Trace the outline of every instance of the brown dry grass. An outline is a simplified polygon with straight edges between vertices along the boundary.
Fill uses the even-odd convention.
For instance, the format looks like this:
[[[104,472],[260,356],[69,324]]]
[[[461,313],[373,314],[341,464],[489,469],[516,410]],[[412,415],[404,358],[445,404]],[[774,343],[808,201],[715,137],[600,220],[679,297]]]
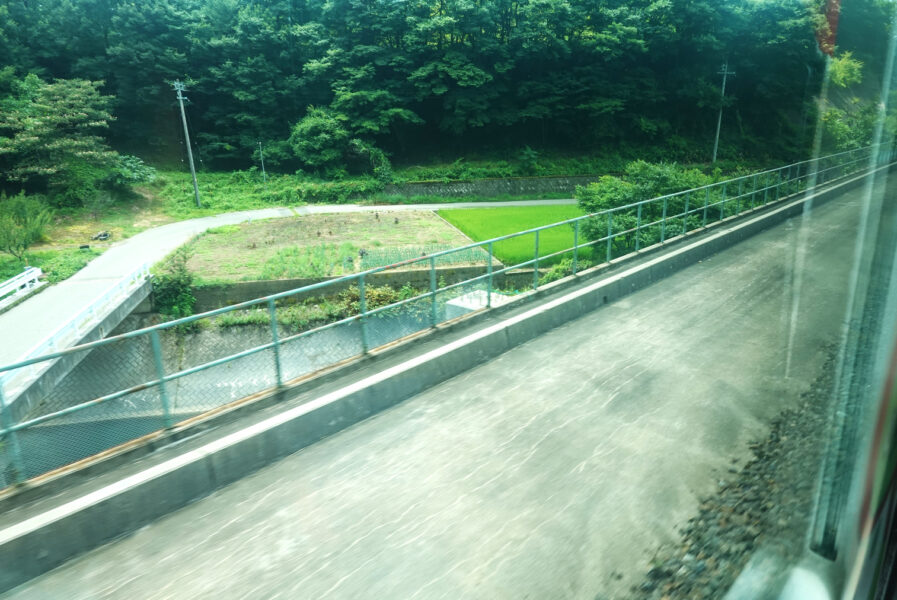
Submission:
[[[295,249],[315,249],[324,245],[343,249],[346,254],[355,255],[359,249],[370,249],[384,247],[421,247],[437,245],[458,246],[469,244],[470,240],[430,211],[404,211],[400,213],[372,213],[368,212],[316,215],[258,221],[212,229],[191,243],[193,253],[188,266],[202,281],[239,281],[265,278],[263,271],[281,256],[280,251]]]

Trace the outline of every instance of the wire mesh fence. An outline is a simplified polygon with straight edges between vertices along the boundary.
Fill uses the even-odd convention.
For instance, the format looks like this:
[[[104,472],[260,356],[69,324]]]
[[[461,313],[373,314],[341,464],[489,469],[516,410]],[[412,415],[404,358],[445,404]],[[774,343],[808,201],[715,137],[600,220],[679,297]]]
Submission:
[[[361,259],[361,269],[365,270],[377,268],[404,262],[414,261],[427,256],[452,250],[452,246],[438,245],[391,247],[366,249]],[[447,254],[440,254],[436,260],[437,266],[449,266],[465,264],[484,264],[489,259],[489,255],[481,248],[469,248]],[[426,269],[426,264],[417,266]]]
[[[611,261],[794,195],[869,166],[895,159],[893,151],[865,148],[754,174],[460,247],[370,251],[363,259],[364,271],[309,286],[112,337],[0,367],[0,486],[10,485],[72,463],[221,406],[266,391],[458,317],[505,301],[497,282],[515,273],[526,278],[524,286],[516,275],[511,290],[536,289],[548,281],[591,264]],[[369,284],[368,274],[407,268],[429,270],[429,287],[395,296]],[[344,289],[341,304],[321,307],[311,322],[292,314],[295,297]],[[438,279],[436,267],[461,263],[480,265],[480,274],[459,283],[446,284]],[[573,229],[573,246],[546,254],[544,232],[558,227]],[[515,248],[515,264],[501,264],[493,259],[500,244]],[[66,376],[51,380],[60,360],[69,366]],[[42,394],[27,394],[29,381],[50,390]]]

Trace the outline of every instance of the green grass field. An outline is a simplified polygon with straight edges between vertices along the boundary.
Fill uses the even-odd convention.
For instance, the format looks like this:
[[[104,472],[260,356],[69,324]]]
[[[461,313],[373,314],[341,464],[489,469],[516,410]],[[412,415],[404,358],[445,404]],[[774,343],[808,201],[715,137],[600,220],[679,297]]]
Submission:
[[[439,215],[451,223],[475,241],[481,241],[577,217],[585,214],[575,205],[512,207],[461,209],[446,209],[438,211]],[[535,242],[534,233],[495,243],[494,250],[496,257],[507,266],[521,263],[534,258]],[[574,230],[571,225],[562,225],[548,230],[541,231],[539,235],[539,252],[540,256],[573,247]],[[540,266],[558,262],[559,258],[547,261],[540,261]],[[580,254],[584,258],[591,256],[586,250]]]

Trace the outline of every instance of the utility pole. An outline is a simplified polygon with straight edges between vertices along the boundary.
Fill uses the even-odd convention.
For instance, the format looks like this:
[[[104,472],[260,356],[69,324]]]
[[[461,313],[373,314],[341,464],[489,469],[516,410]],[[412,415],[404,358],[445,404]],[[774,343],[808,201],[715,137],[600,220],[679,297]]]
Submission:
[[[260,155],[261,167],[263,175],[263,181],[266,185],[267,180],[264,163],[262,145],[261,141],[258,141],[259,151]]]
[[[191,172],[194,190],[196,207],[201,207],[200,196],[190,141],[185,111],[184,104],[184,97],[182,93],[185,89],[185,84],[179,80],[175,80],[173,86],[177,93],[177,98],[179,102],[188,156],[189,165]]]
[[[717,127],[712,159],[712,164],[716,162],[719,138],[720,133],[723,108],[727,78],[729,76],[735,76],[735,71],[728,71],[728,63],[726,60],[718,74],[723,75],[723,79],[721,91],[720,106],[719,110]]]

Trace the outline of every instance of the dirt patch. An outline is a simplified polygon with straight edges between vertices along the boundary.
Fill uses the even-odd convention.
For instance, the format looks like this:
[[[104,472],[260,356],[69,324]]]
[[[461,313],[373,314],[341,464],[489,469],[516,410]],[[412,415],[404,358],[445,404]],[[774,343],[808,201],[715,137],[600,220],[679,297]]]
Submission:
[[[144,188],[136,188],[134,197],[126,200],[120,200],[106,207],[98,208],[94,214],[85,208],[74,211],[58,210],[52,222],[48,227],[46,234],[49,243],[34,247],[44,249],[75,246],[83,244],[90,244],[96,246],[105,246],[150,228],[176,221],[176,218],[164,214],[161,202],[152,192]],[[104,244],[91,240],[91,237],[101,231],[108,231],[112,234],[108,244]]]
[[[417,256],[436,247],[453,247],[468,244],[470,240],[430,211],[410,211],[397,214],[370,212],[313,215],[251,222],[211,229],[192,243],[193,254],[189,262],[190,269],[205,281],[237,281],[302,277],[334,276],[359,270],[362,265],[361,257],[367,255],[388,255],[387,249],[395,249],[396,259],[404,259],[407,254]]]
[[[816,379],[795,408],[784,411],[773,421],[767,438],[751,445],[754,457],[739,470],[734,463],[725,478],[720,480],[718,494],[701,502],[698,515],[682,530],[682,539],[677,547],[661,549],[644,581],[632,589],[631,598],[649,600],[686,600],[718,599],[724,596],[757,548],[773,548],[786,564],[793,564],[802,556],[812,513],[817,476],[825,445],[832,399],[832,376],[835,353],[832,349],[821,375]]]

